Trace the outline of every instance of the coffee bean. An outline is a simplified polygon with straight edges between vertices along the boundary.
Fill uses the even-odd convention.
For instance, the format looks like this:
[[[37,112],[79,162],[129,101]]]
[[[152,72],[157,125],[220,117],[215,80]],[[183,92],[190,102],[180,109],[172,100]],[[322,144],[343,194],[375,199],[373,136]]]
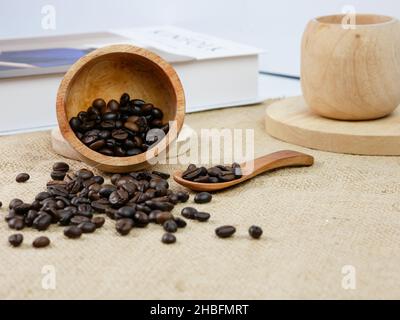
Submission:
[[[203,176],[201,176],[193,180],[194,182],[201,183],[209,183],[209,178],[211,178],[207,175]]]
[[[168,220],[164,222],[163,227],[166,232],[170,233],[174,233],[176,232],[178,228],[177,223],[173,220]]]
[[[92,222],[84,222],[78,225],[78,226],[82,231],[82,233],[92,233],[97,229],[96,225]]]
[[[36,195],[35,200],[42,201],[51,197],[51,194],[47,192],[40,192],[40,193]]]
[[[106,107],[106,103],[103,99],[99,98],[97,99],[95,99],[92,104],[93,107],[99,110],[105,109]]]
[[[206,192],[203,192],[199,193],[195,196],[194,201],[199,204],[209,203],[212,199],[212,195],[210,193]]]
[[[40,231],[43,231],[48,229],[51,224],[53,219],[52,218],[49,214],[43,213],[37,216],[33,222],[33,227]]]
[[[77,172],[77,176],[82,179],[85,180],[92,178],[94,176],[93,172],[87,169],[82,169],[78,171]]]
[[[176,238],[173,234],[169,233],[165,233],[162,237],[161,241],[165,244],[172,244],[176,242]]]
[[[195,219],[199,221],[200,222],[205,222],[209,220],[210,216],[210,214],[205,212],[196,212],[195,215]]]
[[[189,193],[185,191],[180,191],[176,193],[178,194],[177,195],[180,202],[184,203],[188,201],[189,197]]]
[[[110,100],[107,105],[107,109],[112,112],[117,112],[119,108],[119,103],[115,100]]]
[[[12,218],[8,221],[8,224],[9,228],[17,230],[22,230],[25,226],[24,220],[23,217],[17,216],[16,216]]]
[[[48,237],[42,236],[37,238],[32,242],[33,247],[38,248],[42,248],[46,247],[50,245],[50,239]]]
[[[117,214],[122,218],[128,218],[133,219],[136,211],[134,207],[129,206],[125,206],[118,209]]]
[[[236,228],[232,226],[224,226],[217,228],[215,231],[216,235],[221,238],[226,238],[230,237],[236,232]]]
[[[121,188],[122,189],[118,189],[110,194],[109,198],[109,202],[113,205],[120,206],[125,204],[129,199],[129,194],[125,190]]]
[[[123,93],[120,98],[120,105],[127,105],[125,104],[129,103],[130,99],[130,97],[128,93]]]
[[[23,240],[24,239],[22,234],[14,234],[10,236],[9,236],[8,240],[11,246],[12,245],[14,247],[18,247],[22,244]]]
[[[170,178],[170,174],[161,172],[159,171],[152,171],[152,174],[154,174],[165,180],[169,179]]]
[[[175,223],[176,223],[178,228],[185,228],[187,225],[186,221],[178,217],[177,217],[175,218],[174,219]]]
[[[32,205],[27,203],[22,203],[14,207],[15,213],[21,215],[25,215],[32,207]]]
[[[236,179],[238,179],[242,178],[243,175],[242,172],[240,164],[236,163],[233,163],[232,166],[233,174],[234,174]]]
[[[68,164],[64,162],[58,162],[54,163],[54,164],[52,168],[54,172],[55,171],[68,172],[69,170],[70,169]]]
[[[261,228],[258,226],[251,226],[249,229],[249,234],[252,238],[257,239],[258,239],[262,236],[263,232],[262,228]]]
[[[25,173],[22,173],[18,174],[16,178],[16,182],[21,183],[23,183],[29,180],[30,178],[29,174]]]
[[[182,208],[181,215],[184,217],[188,219],[192,219],[192,220],[196,219],[196,213],[198,212],[197,209],[196,209],[192,207],[187,207],[183,209]]]
[[[148,215],[143,212],[139,211],[137,211],[134,216],[134,220],[136,228],[137,227],[142,228],[146,227],[149,223],[150,222],[149,219]]]
[[[1,208],[3,204],[0,200],[0,208]]]
[[[82,233],[82,229],[77,226],[73,225],[74,226],[70,226],[64,229],[64,235],[69,238],[72,239],[76,239],[80,237],[81,237]]]
[[[99,139],[101,140],[98,140],[90,144],[89,143],[89,148],[93,150],[98,150],[104,147],[106,143],[104,139]]]
[[[86,217],[87,216],[76,215],[74,216],[70,219],[70,224],[73,225],[80,225],[81,223],[90,221],[90,218]]]
[[[71,219],[75,216],[74,215],[73,213],[68,211],[62,210],[59,214],[60,219],[59,219],[58,223],[62,226],[67,226],[71,223]]]
[[[124,236],[129,234],[134,225],[134,223],[132,219],[124,218],[125,219],[121,219],[117,220],[116,227],[117,232]]]
[[[60,181],[64,180],[65,176],[66,176],[66,172],[62,171],[52,171],[51,173],[51,177],[53,180],[57,180]]]
[[[24,202],[21,200],[16,198],[16,199],[11,200],[11,202],[9,204],[9,209],[13,209],[18,206],[22,204]]]
[[[162,119],[163,117],[163,113],[160,109],[156,108],[153,108],[152,113],[151,113],[154,119]]]
[[[171,211],[174,207],[175,206],[171,203],[169,202],[158,202],[153,200],[149,200],[145,202],[147,206],[154,210],[169,211]]]
[[[96,228],[100,228],[104,225],[105,221],[106,220],[102,217],[94,217],[92,220],[93,223],[95,224]]]
[[[182,174],[182,178],[186,180],[190,180],[191,181],[197,178],[202,175],[204,175],[207,171],[204,167],[198,168],[194,167],[196,168],[190,169],[189,168]]]
[[[165,221],[170,220],[174,218],[171,212],[165,211],[161,211],[156,214],[155,222],[158,224],[164,224]]]

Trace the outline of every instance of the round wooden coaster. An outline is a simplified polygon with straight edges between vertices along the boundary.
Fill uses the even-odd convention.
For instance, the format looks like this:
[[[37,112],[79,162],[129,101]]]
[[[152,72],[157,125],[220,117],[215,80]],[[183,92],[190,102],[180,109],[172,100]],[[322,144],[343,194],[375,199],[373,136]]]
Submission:
[[[324,118],[312,113],[307,106],[302,96],[281,100],[267,107],[266,111],[265,124],[266,131],[272,136],[281,140],[298,145],[314,149],[339,153],[366,155],[396,156],[400,155],[400,110],[398,109],[391,115],[381,119],[370,121],[341,121]]]

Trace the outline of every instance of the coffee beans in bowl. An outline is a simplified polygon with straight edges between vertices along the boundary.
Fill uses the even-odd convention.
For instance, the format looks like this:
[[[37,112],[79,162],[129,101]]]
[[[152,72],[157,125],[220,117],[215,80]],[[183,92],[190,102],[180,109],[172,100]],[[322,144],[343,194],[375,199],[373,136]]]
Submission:
[[[230,166],[218,165],[208,169],[204,167],[197,167],[196,165],[192,164],[189,165],[185,172],[182,173],[182,178],[186,180],[195,182],[200,183],[218,183],[229,182],[238,179],[242,178],[242,172],[241,167],[238,163],[234,163]]]
[[[137,155],[145,152],[153,147],[162,140],[169,130],[169,125],[163,122],[163,112],[152,104],[140,99],[132,99],[127,93],[123,93],[118,102],[113,99],[107,102],[100,98],[95,99],[87,110],[79,112],[75,117],[71,118],[69,122],[70,126],[79,140],[89,148],[104,155],[112,157],[128,157]],[[55,169],[53,168],[54,172],[65,172],[65,170]],[[54,174],[55,177],[61,177],[61,174]]]

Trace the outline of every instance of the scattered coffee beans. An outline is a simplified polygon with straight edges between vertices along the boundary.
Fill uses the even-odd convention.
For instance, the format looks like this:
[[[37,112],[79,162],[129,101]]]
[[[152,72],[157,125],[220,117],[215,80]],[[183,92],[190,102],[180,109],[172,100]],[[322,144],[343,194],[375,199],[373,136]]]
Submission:
[[[29,174],[25,173],[21,173],[17,175],[16,178],[16,182],[21,183],[28,181],[30,178]]]
[[[195,203],[202,204],[211,202],[212,199],[212,195],[210,193],[206,192],[201,192],[196,195],[194,199]]]
[[[232,236],[236,231],[236,228],[232,226],[224,226],[217,228],[215,231],[216,235],[221,238],[228,238]]]
[[[21,234],[12,234],[8,239],[9,243],[14,247],[18,247],[22,244],[23,240],[23,235]]]
[[[258,226],[251,226],[249,229],[249,234],[252,238],[257,239],[258,239],[262,236],[263,232],[262,228],[261,228]]]
[[[233,181],[242,177],[242,173],[240,165],[235,162],[232,166],[228,166],[218,165],[207,169],[204,167],[198,167],[194,164],[190,164],[185,172],[183,172],[182,177],[183,179],[195,182],[202,183],[217,183]]]
[[[107,156],[122,157],[134,156],[144,152],[153,147],[169,132],[169,125],[163,123],[163,112],[152,104],[139,99],[132,99],[126,92],[120,98],[119,102],[115,100],[111,100],[107,103],[102,99],[95,99],[90,107],[85,111],[80,112],[77,116],[72,118],[69,123],[78,138],[89,148],[102,154]],[[169,174],[160,178],[166,179],[169,178]],[[59,168],[52,169],[60,172]]]
[[[42,248],[47,247],[50,243],[50,239],[44,236],[42,236],[37,238],[32,242],[33,247],[38,248]]]
[[[162,237],[162,242],[165,244],[172,244],[176,242],[176,238],[173,234],[169,233],[165,233]]]

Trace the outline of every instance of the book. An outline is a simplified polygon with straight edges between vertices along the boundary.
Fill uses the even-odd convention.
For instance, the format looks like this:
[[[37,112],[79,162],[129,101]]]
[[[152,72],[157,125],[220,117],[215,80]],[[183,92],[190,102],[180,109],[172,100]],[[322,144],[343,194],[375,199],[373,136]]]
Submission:
[[[131,44],[151,50],[172,64],[181,79],[185,93],[187,113],[218,108],[252,104],[262,101],[258,93],[258,68],[260,49],[211,36],[171,26],[156,26],[144,28],[109,30],[104,32],[33,38],[0,40],[0,95],[5,102],[13,105],[12,117],[23,114],[29,116],[32,111],[26,111],[26,100],[47,116],[55,118],[55,105],[57,89],[63,75],[74,62],[92,50],[109,44]],[[32,127],[45,124],[33,115],[27,119]],[[0,123],[0,132],[9,129],[7,123]],[[14,99],[20,92],[24,92],[25,99]]]

